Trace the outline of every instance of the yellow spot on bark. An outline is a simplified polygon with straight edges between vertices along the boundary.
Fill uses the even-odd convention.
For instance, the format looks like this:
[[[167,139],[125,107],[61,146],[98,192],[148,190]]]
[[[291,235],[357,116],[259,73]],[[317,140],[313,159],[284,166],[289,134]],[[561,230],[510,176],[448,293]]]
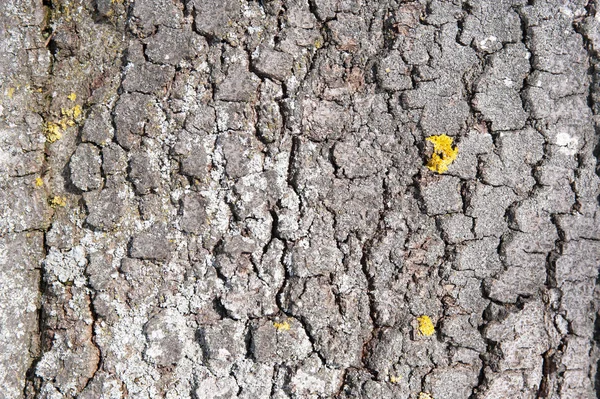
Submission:
[[[433,323],[429,316],[425,315],[423,315],[417,318],[418,324],[418,330],[420,334],[426,336],[430,336],[434,334],[435,330],[434,324]]]
[[[432,395],[431,397],[431,394],[423,392],[420,392],[418,398],[419,399],[434,399]]]
[[[43,186],[43,181],[41,177],[37,177],[35,180],[35,185],[36,187],[40,187]]]
[[[66,206],[66,199],[65,197],[55,196],[51,199],[50,204],[53,208],[59,207],[58,206],[62,207]]]
[[[277,330],[282,331],[286,331],[290,330],[291,326],[289,322],[286,320],[287,321],[279,322],[273,322],[273,325]]]
[[[47,138],[48,142],[52,143],[62,138],[63,132],[69,127],[73,126],[81,119],[82,113],[82,109],[80,105],[76,105],[71,108],[62,108],[61,110],[62,118],[57,122],[46,122],[44,125],[44,132]],[[69,97],[72,100],[71,96],[76,99],[76,95],[73,92]]]
[[[76,93],[72,93],[67,96],[68,99],[74,102],[75,101],[77,97]]]
[[[73,116],[76,120],[77,119],[81,116],[82,111],[80,106],[79,105],[75,105],[75,107],[73,109]]]
[[[80,105],[75,105],[74,107],[70,108],[61,108],[61,112],[63,116],[63,120],[69,125],[72,126],[75,122],[74,120],[79,118],[82,114],[82,110]]]
[[[62,134],[61,127],[59,124],[52,122],[46,122],[44,126],[44,132],[48,142],[52,143],[62,138]]]
[[[7,93],[7,97],[10,99],[12,99],[15,92],[15,88],[11,87],[9,89],[8,87]]]
[[[426,137],[426,140],[432,143],[434,147],[432,156],[426,166],[431,170],[440,174],[445,173],[448,169],[449,165],[455,160],[458,154],[458,148],[453,145],[453,138],[443,134],[442,135]]]
[[[392,376],[394,375],[390,376],[390,382],[394,384],[399,383],[401,381],[402,377],[400,375],[396,376]]]

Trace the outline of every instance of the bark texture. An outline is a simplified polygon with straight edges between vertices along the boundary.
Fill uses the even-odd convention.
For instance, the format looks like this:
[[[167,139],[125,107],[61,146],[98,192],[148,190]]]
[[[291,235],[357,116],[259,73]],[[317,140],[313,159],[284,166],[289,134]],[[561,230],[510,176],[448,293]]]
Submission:
[[[600,113],[600,14],[596,1],[576,0],[13,0],[0,3],[0,398],[274,398],[386,398],[409,399],[594,398],[600,336],[598,269],[600,262],[600,223],[597,132]],[[443,175],[426,168],[433,146],[425,138],[444,134],[454,138],[459,155]]]

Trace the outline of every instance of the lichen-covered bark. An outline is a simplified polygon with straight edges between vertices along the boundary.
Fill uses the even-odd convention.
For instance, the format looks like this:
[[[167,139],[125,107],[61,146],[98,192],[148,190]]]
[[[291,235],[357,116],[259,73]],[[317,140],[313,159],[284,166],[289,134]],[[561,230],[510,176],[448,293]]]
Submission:
[[[403,399],[594,398],[597,383],[600,240],[598,152],[600,16],[596,1],[510,0],[263,0],[13,0],[0,5],[0,398],[399,398]],[[446,143],[436,156],[457,155],[447,139],[426,139],[449,135],[459,152],[455,159],[429,163],[434,143]]]

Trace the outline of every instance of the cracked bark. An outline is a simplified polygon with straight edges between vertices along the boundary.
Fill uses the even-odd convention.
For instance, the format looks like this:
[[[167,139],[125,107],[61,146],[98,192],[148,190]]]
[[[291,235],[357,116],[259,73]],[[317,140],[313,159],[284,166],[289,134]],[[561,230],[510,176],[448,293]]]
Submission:
[[[599,27],[596,1],[465,1],[197,0],[18,0],[1,4],[0,199],[0,378],[3,398],[27,398],[417,398],[423,393],[435,398],[595,398],[597,393],[600,238],[598,166]],[[460,155],[443,176],[425,168],[432,150],[424,138],[443,133],[455,138]],[[417,316],[431,317],[436,333],[428,337],[418,331]]]

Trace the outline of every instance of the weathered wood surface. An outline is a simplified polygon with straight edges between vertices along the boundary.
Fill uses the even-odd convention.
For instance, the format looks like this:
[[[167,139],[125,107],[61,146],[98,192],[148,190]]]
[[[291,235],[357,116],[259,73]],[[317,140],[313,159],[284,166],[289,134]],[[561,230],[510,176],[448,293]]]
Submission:
[[[391,0],[1,0],[0,4],[0,398],[396,398],[401,399],[594,398],[598,347],[598,267],[600,263],[598,144],[600,18],[596,1],[518,0],[395,1]],[[425,138],[444,134],[454,138],[459,156],[442,175],[426,168],[433,147]],[[429,316],[436,331],[418,327],[421,316]]]

